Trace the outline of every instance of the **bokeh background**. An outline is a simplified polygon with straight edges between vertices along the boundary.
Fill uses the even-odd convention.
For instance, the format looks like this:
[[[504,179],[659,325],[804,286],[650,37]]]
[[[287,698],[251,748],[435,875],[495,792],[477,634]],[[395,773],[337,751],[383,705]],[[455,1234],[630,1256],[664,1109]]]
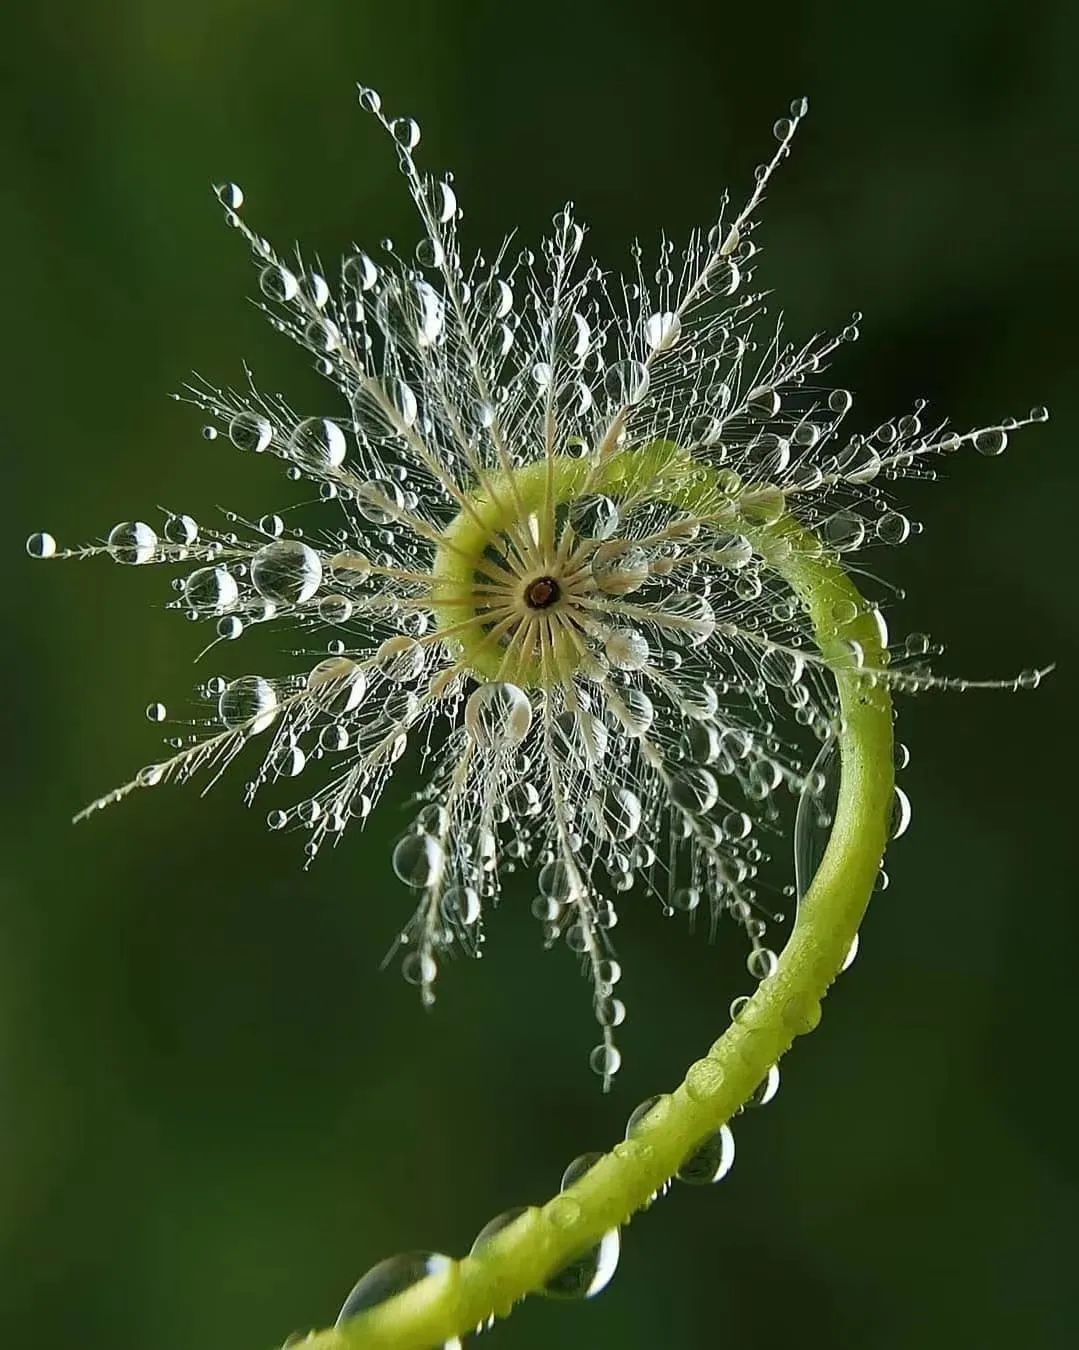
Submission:
[[[193,367],[227,383],[249,359],[265,388],[314,391],[302,357],[268,331],[248,303],[253,277],[208,188],[224,177],[244,184],[248,219],[282,244],[297,236],[326,255],[414,230],[388,145],[355,105],[353,81],[375,82],[389,108],[422,120],[426,166],[454,168],[472,242],[490,246],[512,224],[534,241],[565,197],[574,198],[602,258],[710,218],[724,183],[743,191],[791,96],[809,94],[812,114],[766,208],[761,271],[803,334],[864,309],[863,342],[843,351],[839,378],[859,392],[867,426],[924,394],[962,426],[1046,402],[1055,415],[996,459],[953,457],[944,482],[907,489],[924,534],[878,564],[907,591],[890,624],[946,638],[948,670],[990,676],[1057,659],[1060,669],[1037,694],[935,695],[902,706],[915,823],[889,859],[892,887],[872,905],[859,961],[827,1004],[823,1026],[788,1059],[776,1103],[742,1123],[735,1171],[715,1192],[678,1191],[629,1230],[613,1285],[587,1306],[528,1303],[490,1339],[505,1350],[545,1347],[1055,1347],[1074,1344],[1074,1283],[1064,1255],[1074,1231],[1075,671],[1077,188],[1079,10],[1067,3],[784,4],[576,3],[118,0],[9,7],[0,23],[0,232],[4,305],[0,407],[5,555],[4,841],[0,857],[0,1323],[7,1338],[47,1350],[253,1350],[332,1319],[353,1280],[382,1255],[420,1246],[460,1253],[492,1213],[548,1195],[570,1156],[612,1142],[636,1101],[674,1080],[719,1029],[739,980],[740,944],[711,946],[645,907],[624,906],[625,1067],[607,1099],[588,1070],[590,1000],[567,954],[544,954],[520,889],[490,924],[487,961],[449,970],[433,1015],[378,961],[408,902],[389,871],[400,793],[369,830],[304,873],[296,836],[271,836],[240,801],[241,772],[210,796],[163,789],[73,830],[71,811],[154,756],[157,736],[141,712],[150,698],[185,705],[198,635],[165,609],[161,572],[28,562],[21,541],[36,528],[77,543],[163,503],[207,518],[218,502],[258,515],[293,493],[276,472],[199,438],[198,416],[165,398]],[[247,669],[242,644],[213,658],[226,674]]]

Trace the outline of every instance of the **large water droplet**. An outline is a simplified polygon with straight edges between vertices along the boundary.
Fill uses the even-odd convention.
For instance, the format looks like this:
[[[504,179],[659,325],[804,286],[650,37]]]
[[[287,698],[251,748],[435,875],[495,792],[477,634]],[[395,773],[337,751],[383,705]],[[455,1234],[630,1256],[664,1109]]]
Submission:
[[[626,404],[632,405],[641,401],[647,394],[650,382],[649,372],[642,362],[634,360],[624,360],[615,363],[608,368],[604,376],[604,387],[612,403],[619,406]]]
[[[26,542],[26,551],[29,556],[36,559],[41,559],[53,557],[57,549],[56,539],[48,532],[39,532],[30,535]]]
[[[718,1131],[695,1150],[680,1167],[676,1175],[681,1182],[694,1185],[706,1185],[715,1183],[727,1175],[733,1165],[735,1150],[734,1135],[725,1123]]]
[[[343,430],[334,422],[326,418],[312,417],[300,421],[290,439],[289,448],[290,457],[303,467],[317,473],[322,473],[339,467],[345,460],[347,445]]]
[[[220,613],[236,603],[239,593],[237,582],[226,567],[218,565],[198,569],[189,574],[183,584],[183,594],[186,604],[193,610],[202,613]]]
[[[509,1209],[489,1220],[477,1234],[470,1249],[470,1254],[475,1255],[485,1244],[527,1212],[527,1207],[519,1206]]]
[[[613,595],[627,594],[640,588],[649,578],[649,562],[644,550],[636,546],[627,546],[619,540],[602,545],[593,556],[591,571],[593,579],[601,591]]]
[[[251,582],[262,597],[277,603],[301,604],[310,599],[317,591],[322,579],[322,565],[318,554],[300,540],[275,540],[257,551],[251,562]]]
[[[598,800],[600,821],[603,828],[615,839],[625,840],[634,836],[639,829],[642,817],[642,806],[639,798],[631,789],[615,786],[606,789]]]
[[[544,1286],[543,1293],[551,1299],[574,1300],[591,1298],[603,1290],[614,1275],[620,1257],[620,1232],[615,1228],[605,1233],[598,1244],[588,1250],[550,1278]],[[577,1158],[566,1168],[561,1185],[562,1191],[571,1186],[585,1174],[603,1155],[599,1153],[587,1153]],[[567,1210],[567,1215],[577,1217],[574,1211]]]
[[[123,522],[113,527],[108,536],[107,545],[110,555],[119,563],[130,565],[139,565],[147,563],[153,559],[157,546],[157,535],[150,526],[142,522]]]
[[[326,712],[339,716],[352,711],[360,705],[366,692],[367,681],[363,671],[354,661],[344,657],[331,657],[318,663],[307,676],[306,685],[309,695]]]
[[[340,1326],[352,1318],[383,1303],[430,1276],[447,1275],[454,1267],[454,1262],[449,1257],[436,1253],[414,1251],[388,1258],[370,1269],[355,1285],[344,1302],[335,1325]],[[462,1343],[457,1337],[442,1343],[441,1350],[461,1350]]]
[[[254,735],[268,728],[274,720],[278,706],[278,698],[272,685],[261,676],[249,675],[237,678],[230,682],[219,696],[218,710],[221,721],[229,729],[245,728],[249,734]]]
[[[465,725],[472,739],[479,748],[499,750],[519,744],[527,735],[532,719],[532,704],[524,691],[512,683],[498,682],[479,686],[469,697],[465,711]]]
[[[696,815],[704,814],[712,808],[718,799],[718,787],[715,777],[709,770],[698,767],[689,767],[680,770],[670,778],[669,789],[671,800],[675,805]]]
[[[434,836],[423,830],[404,836],[394,848],[392,862],[395,873],[406,884],[415,888],[423,888],[436,884],[441,877],[445,861],[445,856],[442,846]]]
[[[254,453],[263,453],[270,445],[273,438],[273,427],[269,420],[260,414],[242,410],[231,419],[228,430],[230,439],[237,448]]]
[[[644,333],[647,344],[653,351],[662,352],[674,346],[679,339],[682,327],[680,318],[672,311],[654,313],[646,322]]]

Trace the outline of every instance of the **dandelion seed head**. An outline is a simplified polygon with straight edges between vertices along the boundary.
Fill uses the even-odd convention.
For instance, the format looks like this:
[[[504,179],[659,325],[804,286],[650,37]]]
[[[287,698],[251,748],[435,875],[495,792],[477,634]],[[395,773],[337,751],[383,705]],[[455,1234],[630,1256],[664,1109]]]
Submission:
[[[757,170],[749,198],[677,247],[665,238],[651,257],[638,245],[624,275],[590,261],[572,204],[560,210],[537,250],[506,240],[491,257],[463,254],[456,183],[420,168],[418,122],[384,114],[377,93],[361,88],[359,103],[389,136],[420,225],[414,249],[351,250],[332,279],[298,253],[286,258],[249,225],[244,192],[232,182],[215,189],[227,221],[248,243],[256,270],[257,303],[274,328],[305,352],[328,384],[326,406],[296,412],[282,396],[194,381],[181,394],[205,422],[202,434],[241,453],[275,458],[322,514],[317,529],[301,529],[287,512],[209,526],[184,513],[115,525],[100,543],[63,551],[46,532],[26,541],[31,557],[107,555],[122,565],[175,567],[171,606],[205,631],[208,650],[269,622],[294,635],[294,670],[210,678],[198,688],[206,713],[129,783],[92,804],[88,813],[146,785],[219,777],[252,740],[262,748],[246,800],[272,796],[268,827],[303,832],[307,861],[366,821],[410,746],[423,768],[411,822],[392,844],[392,870],[417,903],[399,938],[404,976],[431,1003],[441,962],[482,953],[485,917],[512,871],[532,877],[532,910],[546,945],[567,945],[590,975],[600,1039],[588,1059],[606,1084],[622,1062],[613,1034],[625,1016],[611,934],[623,904],[645,904],[744,932],[749,976],[769,978],[782,920],[760,880],[789,800],[795,813],[795,901],[815,866],[812,841],[829,820],[837,710],[834,671],[852,667],[901,689],[968,686],[930,673],[931,643],[917,635],[888,649],[883,617],[873,608],[888,658],[869,670],[857,642],[818,649],[808,615],[775,568],[786,542],[761,530],[789,514],[829,553],[846,558],[905,542],[921,528],[892,501],[898,478],[933,478],[939,458],[967,446],[990,458],[1046,410],[960,434],[931,419],[924,404],[875,428],[853,430],[854,394],[824,378],[840,347],[859,338],[860,313],[840,333],[794,342],[767,312],[756,286],[758,208],[808,108],[801,99],[774,125],[775,151]],[[911,806],[899,792],[892,833],[907,829]],[[145,713],[156,724],[169,716],[157,701]],[[856,614],[835,612],[836,631]]]

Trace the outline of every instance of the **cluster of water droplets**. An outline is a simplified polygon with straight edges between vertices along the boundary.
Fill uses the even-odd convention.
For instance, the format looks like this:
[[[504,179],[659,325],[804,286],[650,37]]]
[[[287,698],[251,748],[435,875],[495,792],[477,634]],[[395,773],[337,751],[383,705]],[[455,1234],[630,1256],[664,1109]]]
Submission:
[[[836,558],[903,543],[921,528],[891,501],[893,479],[933,475],[939,458],[965,446],[996,456],[1020,424],[1045,420],[1045,410],[960,435],[927,419],[924,404],[867,432],[849,430],[853,395],[820,382],[837,347],[858,337],[859,314],[838,334],[792,344],[754,289],[756,209],[807,108],[802,99],[775,125],[776,151],[758,170],[750,199],[678,248],[666,239],[650,262],[639,246],[624,277],[585,259],[583,227],[568,204],[536,251],[507,241],[491,255],[462,256],[455,179],[423,173],[414,160],[421,130],[410,117],[387,118],[375,91],[362,89],[359,102],[389,134],[422,228],[414,248],[353,248],[332,278],[300,255],[282,255],[246,222],[243,190],[229,182],[216,190],[227,221],[247,242],[255,263],[260,305],[274,327],[306,352],[331,389],[334,406],[296,412],[282,396],[193,382],[178,396],[201,412],[205,439],[276,460],[307,501],[302,510],[207,524],[176,510],[157,522],[121,521],[93,544],[63,550],[47,532],[26,541],[33,558],[108,556],[121,565],[174,567],[172,607],[201,629],[211,650],[271,621],[296,634],[295,672],[215,675],[198,684],[196,716],[175,718],[156,700],[146,717],[167,731],[166,752],[88,812],[142,787],[218,774],[254,740],[264,751],[247,784],[247,800],[269,793],[268,827],[302,831],[308,858],[368,818],[395,766],[411,747],[424,775],[411,822],[392,845],[392,867],[417,905],[398,935],[403,975],[431,1002],[441,961],[483,954],[485,915],[514,871],[533,876],[531,908],[545,944],[567,946],[589,974],[600,1037],[589,1060],[606,1085],[622,1061],[613,1035],[625,1016],[612,937],[622,903],[653,902],[665,916],[731,922],[747,936],[749,974],[760,980],[772,973],[781,926],[812,874],[815,840],[829,824],[830,748],[838,731],[834,671],[853,668],[900,689],[971,686],[932,675],[930,641],[917,635],[887,649],[887,661],[870,669],[857,642],[823,658],[809,619],[749,530],[792,514]],[[769,895],[762,873],[786,805],[796,816],[796,883],[786,901]],[[452,533],[459,522],[488,529],[470,554]],[[687,508],[675,484],[699,470],[705,485]],[[653,467],[618,478],[617,466],[652,447]],[[298,800],[276,800],[284,780],[312,784]],[[567,479],[581,466],[569,497],[554,494],[555,473]],[[836,607],[836,633],[858,615]],[[897,833],[910,807],[897,795]],[[868,611],[887,642],[877,603]]]
[[[558,1194],[543,1207],[514,1206],[496,1215],[479,1229],[468,1255],[483,1260],[490,1244],[510,1229],[546,1231],[560,1239],[583,1227],[588,1220],[588,1202],[572,1190],[606,1155],[592,1151],[576,1157],[563,1171]],[[351,1290],[338,1314],[338,1326],[433,1278],[452,1282],[456,1277],[457,1261],[441,1253],[412,1251],[383,1260],[366,1272]],[[619,1266],[622,1233],[616,1226],[583,1245],[579,1253],[549,1276],[537,1292],[548,1299],[578,1301],[595,1297],[609,1285]],[[697,1188],[713,1186],[729,1176],[735,1160],[735,1136],[730,1124],[724,1124],[692,1146],[672,1176],[647,1203],[669,1193],[674,1182]],[[642,1101],[628,1116],[623,1141],[616,1144],[610,1156],[629,1164],[648,1163],[653,1153],[652,1136],[665,1128],[675,1101],[669,1094],[661,1094]],[[723,1071],[715,1061],[707,1058],[692,1066],[683,1091],[690,1101],[705,1104],[714,1096],[723,1082]],[[742,1111],[763,1107],[775,1099],[779,1086],[779,1070],[773,1065]],[[731,1006],[732,1019],[737,1021],[747,1000],[741,998]],[[494,1313],[475,1329],[477,1335],[489,1330],[495,1323]],[[460,1350],[462,1340],[455,1338],[443,1343],[443,1350]],[[805,1031],[809,1025],[802,1018],[796,1030]]]

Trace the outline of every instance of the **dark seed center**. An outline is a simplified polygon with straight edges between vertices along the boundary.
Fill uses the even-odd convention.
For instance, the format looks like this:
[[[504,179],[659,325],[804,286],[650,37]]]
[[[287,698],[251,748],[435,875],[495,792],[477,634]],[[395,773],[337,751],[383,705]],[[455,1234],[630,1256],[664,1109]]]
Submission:
[[[561,592],[558,582],[553,577],[545,576],[531,581],[525,588],[525,602],[531,609],[543,609],[552,605],[560,598]]]

